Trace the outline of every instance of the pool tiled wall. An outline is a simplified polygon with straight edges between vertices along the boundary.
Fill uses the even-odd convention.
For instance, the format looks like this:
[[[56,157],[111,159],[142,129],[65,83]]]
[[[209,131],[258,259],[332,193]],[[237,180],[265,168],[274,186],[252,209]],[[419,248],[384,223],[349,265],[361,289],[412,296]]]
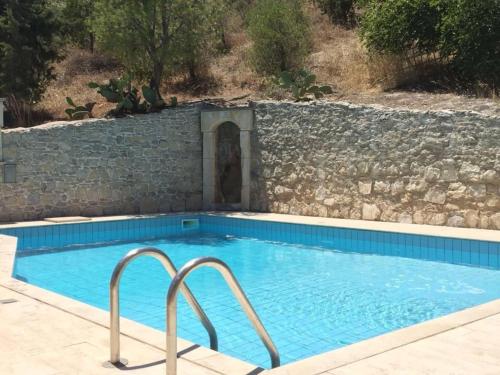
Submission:
[[[190,233],[194,234],[199,232],[257,238],[263,240],[278,241],[349,252],[370,253],[382,255],[398,256],[497,269],[500,269],[500,242],[495,242],[449,238],[441,237],[343,228],[224,217],[222,216],[197,214],[189,215],[162,216],[151,218],[139,218],[124,220],[14,228],[0,229],[0,233],[18,237],[18,251],[65,247],[72,245],[81,245],[117,241],[133,241],[159,238]],[[187,230],[182,228],[182,219],[200,219],[200,226]]]
[[[494,242],[450,238],[397,233],[311,225],[284,223],[245,219],[238,219],[204,215],[201,219],[201,226],[203,231],[212,233],[251,237],[266,240],[287,242],[312,246],[317,246],[344,251],[405,257],[491,268],[500,269],[500,243]]]
[[[197,229],[190,229],[187,231],[182,229],[182,219],[188,219],[197,218],[197,215],[177,215],[173,216],[161,216],[153,218],[141,218],[125,220],[80,223],[76,224],[65,224],[18,228],[0,229],[0,234],[11,235],[19,238],[17,251],[53,248],[59,248],[74,245],[80,245],[100,243],[116,241],[128,241],[152,239],[181,234],[190,233]]]

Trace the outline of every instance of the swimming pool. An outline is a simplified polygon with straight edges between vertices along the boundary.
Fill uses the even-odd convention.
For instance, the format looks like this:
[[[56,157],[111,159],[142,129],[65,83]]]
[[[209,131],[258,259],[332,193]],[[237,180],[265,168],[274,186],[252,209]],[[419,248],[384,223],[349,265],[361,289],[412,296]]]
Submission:
[[[233,270],[279,350],[284,364],[347,345],[387,332],[492,300],[500,297],[500,243],[371,231],[249,220],[207,215],[187,215],[117,221],[6,229],[0,232],[19,237],[14,272],[16,278],[104,309],[108,309],[108,285],[111,272],[120,258],[131,249],[152,245],[165,251],[178,267],[197,256],[215,256],[225,261]],[[220,351],[264,367],[269,367],[268,354],[220,277],[214,270],[201,269],[188,278],[188,284],[217,329]],[[122,315],[160,330],[165,328],[165,296],[169,279],[162,267],[152,259],[142,258],[131,264],[123,276],[121,289]],[[208,347],[208,339],[205,331],[181,297],[179,307],[179,336]],[[194,221],[183,229],[181,220],[199,220],[199,225]]]

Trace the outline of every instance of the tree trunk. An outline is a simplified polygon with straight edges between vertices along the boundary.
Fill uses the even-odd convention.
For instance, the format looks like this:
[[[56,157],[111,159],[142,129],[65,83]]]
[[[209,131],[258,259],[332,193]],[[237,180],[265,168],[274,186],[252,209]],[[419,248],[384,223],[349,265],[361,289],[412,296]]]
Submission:
[[[189,64],[189,69],[188,67],[190,81],[192,82],[196,82],[198,77],[197,76],[196,68],[194,63],[192,62],[190,63]]]
[[[90,51],[93,55],[94,52],[95,38],[95,37],[94,33],[90,33],[89,38],[89,47]]]
[[[153,75],[150,81],[150,85],[152,89],[156,92],[158,99],[162,99],[160,91],[162,78],[163,74],[163,65],[162,63],[158,61],[154,63],[153,70]]]

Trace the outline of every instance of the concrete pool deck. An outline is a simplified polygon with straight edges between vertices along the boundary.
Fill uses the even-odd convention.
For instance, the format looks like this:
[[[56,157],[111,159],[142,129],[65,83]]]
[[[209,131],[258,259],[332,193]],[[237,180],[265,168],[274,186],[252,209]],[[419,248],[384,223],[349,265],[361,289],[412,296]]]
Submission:
[[[165,374],[164,333],[126,319],[122,319],[122,356],[129,360],[129,366],[121,369],[109,369],[102,366],[108,355],[109,318],[107,312],[23,282],[11,277],[16,245],[16,238],[0,235],[0,300],[12,299],[17,301],[0,305],[0,368],[2,373],[17,374],[109,374],[126,371],[132,374]],[[179,339],[180,360],[178,373],[183,375],[224,374],[231,375],[264,373],[272,375],[357,374],[470,374],[478,375],[500,374],[500,299],[491,302],[377,337],[265,372],[250,364]],[[236,213],[229,216],[265,220],[366,229],[485,240],[500,242],[500,232],[496,231],[373,222],[266,214],[254,214]],[[0,227],[51,225],[57,224],[41,221],[6,225]],[[91,221],[129,219],[134,217],[123,216],[110,218],[98,218]]]

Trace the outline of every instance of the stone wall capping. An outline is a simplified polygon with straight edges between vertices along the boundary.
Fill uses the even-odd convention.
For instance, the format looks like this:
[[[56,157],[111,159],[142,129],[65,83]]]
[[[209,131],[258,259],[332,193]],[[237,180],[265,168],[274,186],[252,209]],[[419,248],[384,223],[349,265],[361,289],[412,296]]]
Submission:
[[[495,118],[499,117],[495,114],[488,113],[471,110],[459,109],[455,110],[445,109],[418,109],[401,106],[402,107],[391,106],[380,104],[371,104],[354,103],[339,100],[335,101],[325,99],[321,100],[314,100],[306,102],[297,102],[289,100],[278,101],[272,100],[255,100],[255,106],[264,105],[290,105],[306,107],[319,106],[330,106],[348,109],[357,109],[362,110],[364,109],[381,111],[385,113],[410,113],[423,115],[426,114],[430,114],[441,115],[446,117],[468,115],[475,115],[483,117],[491,117]]]
[[[138,120],[136,125],[140,125],[143,122],[148,123],[159,117],[162,118],[167,118],[173,112],[178,114],[195,111],[199,113],[198,105],[186,105],[184,106],[180,106],[173,108],[167,108],[159,112],[144,114],[125,115],[125,116],[116,118],[114,117],[94,118],[70,121],[71,120],[61,120],[49,122],[34,127],[26,128],[22,127],[5,129],[2,131],[5,133],[27,133],[40,131],[44,131],[48,129],[58,128],[77,127],[85,126],[96,123],[100,125],[104,126],[110,123],[115,123],[119,124],[123,123],[123,120]]]

